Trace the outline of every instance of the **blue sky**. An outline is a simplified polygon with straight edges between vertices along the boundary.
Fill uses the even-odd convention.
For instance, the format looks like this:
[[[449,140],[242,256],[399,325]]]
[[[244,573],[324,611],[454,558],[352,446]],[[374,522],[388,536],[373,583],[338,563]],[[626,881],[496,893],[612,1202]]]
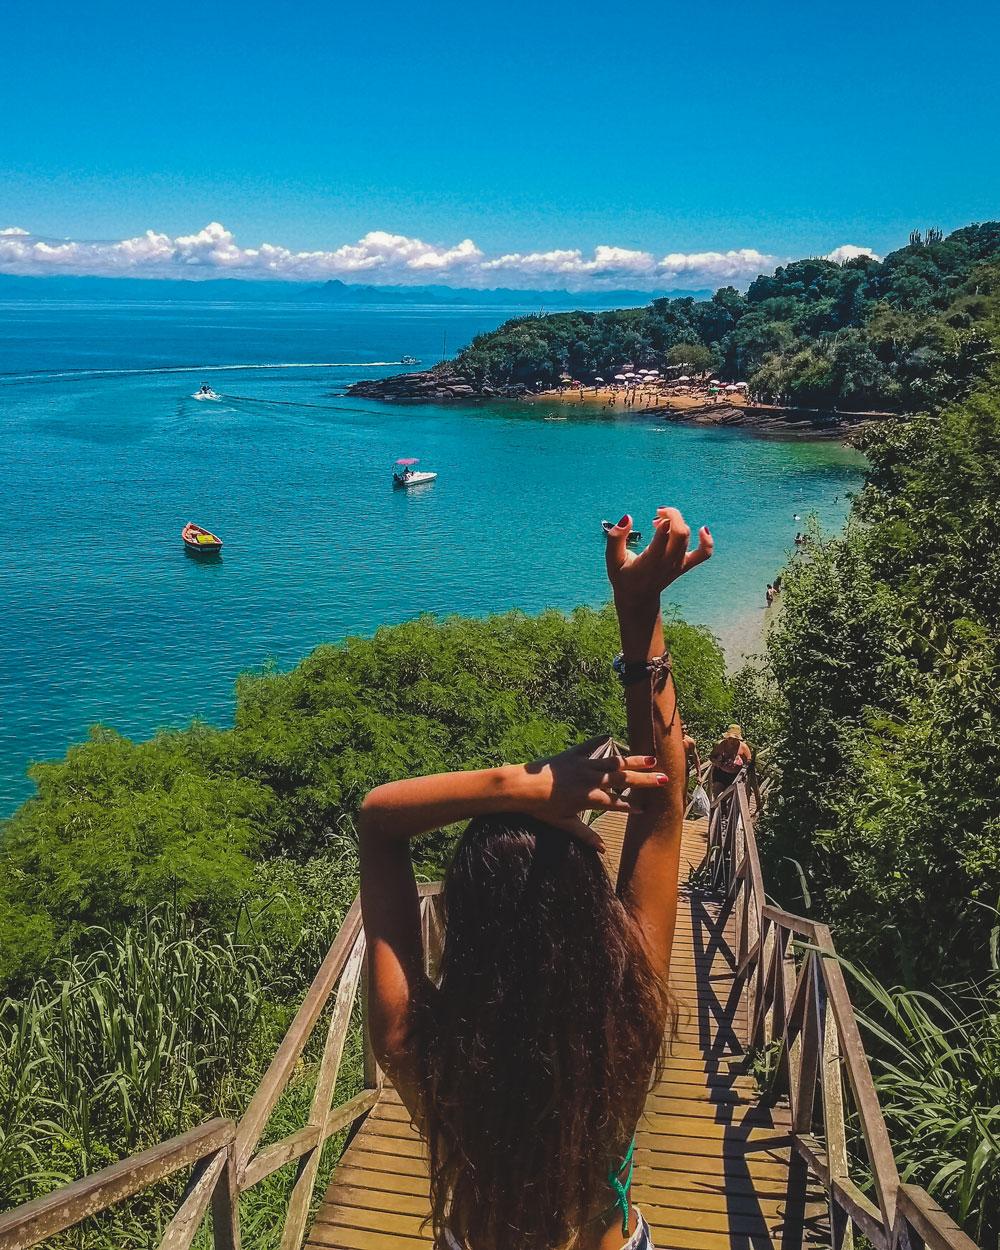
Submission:
[[[266,3],[175,4],[153,9],[118,3],[11,0],[0,28],[0,226],[29,232],[7,238],[0,266],[11,271],[229,272],[496,285],[648,285],[672,275],[680,286],[797,255],[826,254],[845,243],[884,252],[902,243],[912,226],[951,227],[1000,215],[1000,168],[995,147],[1000,113],[993,60],[1000,20],[993,4],[859,3],[635,3],[627,5],[510,0],[501,5]],[[111,254],[86,245],[57,255],[30,251],[33,239],[142,240],[147,230],[168,241]],[[200,234],[207,223],[221,223],[226,236]],[[262,241],[280,249],[261,259]],[[295,260],[304,251],[327,259]]]

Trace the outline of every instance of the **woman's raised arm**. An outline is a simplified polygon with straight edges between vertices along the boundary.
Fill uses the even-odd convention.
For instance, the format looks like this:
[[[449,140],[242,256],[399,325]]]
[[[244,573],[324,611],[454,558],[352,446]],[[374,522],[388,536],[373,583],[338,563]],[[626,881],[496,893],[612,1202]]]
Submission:
[[[714,543],[707,526],[701,529],[696,549],[689,552],[690,529],[677,509],[659,508],[654,523],[654,535],[646,550],[636,555],[627,549],[627,538],[633,523],[627,514],[608,534],[606,561],[620,625],[622,657],[619,667],[625,690],[630,750],[656,756],[657,766],[669,780],[645,802],[643,811],[629,815],[618,881],[618,894],[642,928],[650,957],[663,977],[668,973],[676,916],[680,842],[686,798],[686,755],[675,686],[664,639],[660,603],[661,592],[677,578],[712,556]]]

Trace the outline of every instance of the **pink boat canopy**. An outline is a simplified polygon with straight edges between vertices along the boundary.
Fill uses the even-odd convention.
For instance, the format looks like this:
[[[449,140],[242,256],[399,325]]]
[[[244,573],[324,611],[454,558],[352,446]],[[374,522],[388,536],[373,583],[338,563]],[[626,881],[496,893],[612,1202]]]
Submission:
[[[419,463],[418,458],[400,458],[402,459],[397,459],[396,464],[402,466],[410,466]]]

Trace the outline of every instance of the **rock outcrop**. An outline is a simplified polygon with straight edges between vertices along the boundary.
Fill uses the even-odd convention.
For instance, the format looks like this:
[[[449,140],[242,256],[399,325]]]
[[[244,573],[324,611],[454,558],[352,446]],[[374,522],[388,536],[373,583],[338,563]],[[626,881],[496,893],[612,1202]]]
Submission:
[[[506,386],[501,388],[486,386],[476,387],[469,378],[443,365],[431,370],[393,375],[386,378],[354,383],[347,390],[348,395],[392,401],[417,400],[429,401],[466,400],[481,398],[517,398],[529,393],[525,385]]]

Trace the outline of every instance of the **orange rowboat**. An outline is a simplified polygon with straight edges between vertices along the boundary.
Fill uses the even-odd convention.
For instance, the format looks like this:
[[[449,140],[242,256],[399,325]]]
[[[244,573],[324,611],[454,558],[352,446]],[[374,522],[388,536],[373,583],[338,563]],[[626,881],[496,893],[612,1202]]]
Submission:
[[[221,551],[223,544],[221,539],[211,532],[189,521],[182,530],[182,539],[187,549],[200,554],[216,554]]]

